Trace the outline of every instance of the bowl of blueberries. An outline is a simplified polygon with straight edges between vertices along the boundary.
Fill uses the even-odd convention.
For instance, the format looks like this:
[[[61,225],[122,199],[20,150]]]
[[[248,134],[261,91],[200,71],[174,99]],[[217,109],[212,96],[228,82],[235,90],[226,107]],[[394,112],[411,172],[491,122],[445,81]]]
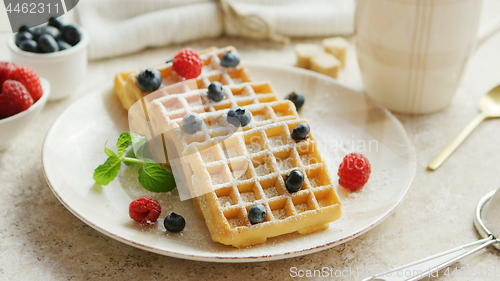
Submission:
[[[18,32],[9,38],[7,43],[11,53],[11,58],[13,62],[19,65],[26,65],[31,67],[41,76],[47,79],[51,84],[52,91],[49,100],[56,100],[64,98],[74,93],[82,83],[84,81],[87,69],[87,47],[89,39],[87,33],[81,28],[73,24],[65,24],[57,18],[51,17],[48,23],[31,29],[26,26],[21,26]]]

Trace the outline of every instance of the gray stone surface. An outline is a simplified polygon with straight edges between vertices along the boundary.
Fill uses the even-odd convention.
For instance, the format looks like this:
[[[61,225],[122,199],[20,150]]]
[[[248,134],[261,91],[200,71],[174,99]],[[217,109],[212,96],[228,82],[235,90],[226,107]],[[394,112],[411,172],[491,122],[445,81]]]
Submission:
[[[499,168],[500,156],[500,120],[487,120],[478,128],[439,170],[432,172],[426,171],[426,165],[478,112],[477,101],[487,90],[500,83],[500,34],[497,34],[479,48],[472,58],[456,97],[448,108],[436,114],[421,116],[398,115],[416,148],[418,161],[417,174],[413,185],[404,201],[389,218],[368,233],[334,248],[305,256],[278,261],[240,264],[222,264],[181,260],[139,250],[109,238],[92,229],[69,212],[54,196],[45,182],[40,156],[43,139],[52,122],[70,104],[79,97],[108,83],[118,71],[146,66],[171,58],[181,46],[147,50],[131,56],[94,62],[89,65],[85,88],[70,98],[55,102],[48,102],[39,117],[16,141],[13,146],[0,154],[0,280],[248,280],[282,280],[290,278],[290,267],[306,270],[321,270],[324,266],[347,273],[359,269],[384,269],[404,264],[477,239],[478,235],[472,225],[473,211],[478,200],[486,193],[500,186]],[[196,49],[233,44],[245,60],[282,65],[294,65],[295,57],[291,46],[283,48],[271,43],[226,38],[221,40],[194,42],[188,45]],[[498,280],[500,276],[499,253],[491,247],[451,267],[449,274],[457,267],[463,276],[448,276],[442,271],[438,280]],[[347,67],[338,78],[340,82],[357,89],[362,88],[354,54],[351,48]],[[486,1],[484,23],[500,10],[500,4],[495,0]],[[0,60],[9,59],[4,35],[0,35]],[[368,274],[338,278],[342,280],[360,280]],[[319,38],[306,42],[320,42]]]

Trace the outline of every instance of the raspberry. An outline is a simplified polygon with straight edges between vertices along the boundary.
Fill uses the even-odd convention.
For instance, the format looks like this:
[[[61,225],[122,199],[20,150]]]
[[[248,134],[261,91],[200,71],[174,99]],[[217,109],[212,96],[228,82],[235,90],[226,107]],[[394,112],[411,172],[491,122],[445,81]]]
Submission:
[[[129,208],[129,216],[134,220],[140,223],[156,222],[161,213],[161,207],[157,201],[157,200],[150,196],[142,196],[137,198],[137,199],[130,203]]]
[[[5,118],[14,115],[27,109],[33,104],[33,100],[31,96],[27,90],[24,85],[17,81],[11,80],[6,80],[2,86],[2,92],[0,95],[0,118]]]
[[[357,153],[352,153],[344,157],[343,162],[340,164],[338,172],[339,180],[339,184],[343,187],[347,189],[352,192],[359,190],[365,185],[369,178],[371,171],[371,166],[367,158],[361,154]]]
[[[8,79],[11,72],[13,70],[18,66],[11,62],[0,62],[0,86]]]
[[[9,79],[15,80],[21,82],[26,88],[32,97],[34,102],[35,102],[42,96],[43,92],[41,85],[40,79],[36,72],[31,68],[27,66],[22,66],[14,69],[9,75]]]
[[[178,54],[176,55],[172,61],[173,64],[172,68],[178,75],[187,79],[195,78],[200,75],[203,67],[203,62],[200,58],[198,53],[190,48],[185,48],[180,50]]]

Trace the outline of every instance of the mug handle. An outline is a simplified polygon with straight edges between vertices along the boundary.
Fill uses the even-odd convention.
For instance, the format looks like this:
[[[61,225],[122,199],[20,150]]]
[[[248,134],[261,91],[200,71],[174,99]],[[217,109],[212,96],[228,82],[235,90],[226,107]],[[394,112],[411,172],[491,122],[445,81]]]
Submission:
[[[500,30],[500,17],[495,18],[492,22],[485,24],[485,26],[481,28],[480,28],[478,36],[477,46],[479,46],[482,44],[490,37],[495,33]]]

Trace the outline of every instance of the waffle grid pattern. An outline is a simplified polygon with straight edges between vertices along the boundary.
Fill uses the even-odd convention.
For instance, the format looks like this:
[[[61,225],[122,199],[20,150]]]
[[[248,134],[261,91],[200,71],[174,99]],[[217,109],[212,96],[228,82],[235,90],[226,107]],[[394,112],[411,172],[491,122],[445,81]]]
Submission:
[[[202,69],[202,73],[195,79],[199,89],[206,89],[212,81],[218,81],[225,85],[233,85],[253,81],[253,79],[248,70],[242,63],[235,67],[224,68],[220,63],[220,57],[227,52],[236,50],[232,45],[224,48],[218,49],[214,48],[200,55],[204,65]],[[134,103],[150,93],[142,91],[137,84],[137,76],[141,70],[130,73],[125,81],[125,85],[120,85],[120,79],[115,80],[115,92],[121,100],[124,107],[127,109]],[[162,83],[161,88],[183,81],[185,79],[178,76],[172,69],[172,62],[153,67],[161,73],[162,79]],[[118,91],[122,86],[124,91]],[[118,73],[117,78],[121,77]]]
[[[206,143],[193,143],[183,152],[193,171],[193,188],[202,187],[194,192],[204,194],[198,198],[214,240],[239,247],[265,242],[266,238],[296,231],[307,233],[318,230],[317,227],[326,228],[325,224],[337,219],[341,216],[340,203],[326,168],[319,154],[313,137],[297,142],[290,137],[291,129],[306,120],[289,120],[237,133],[226,139],[216,138]],[[290,194],[285,187],[285,176],[294,168],[300,169],[305,175],[304,184],[300,191]],[[248,209],[255,203],[262,203],[268,212],[264,223],[252,225],[248,219]],[[246,235],[235,235],[245,231]]]
[[[183,131],[181,118],[168,122],[166,131],[163,127],[153,129],[165,134],[165,145],[169,153],[168,157],[170,164],[179,167],[177,177],[187,184],[180,187],[192,191],[192,185],[191,179],[192,175],[192,170],[188,164],[184,161],[184,157],[178,157],[191,143],[202,143],[216,138],[220,140],[226,138],[238,130],[242,130],[230,125],[227,121],[227,110],[222,111],[199,113],[204,122],[201,129],[196,133],[191,135]],[[243,130],[250,130],[250,129],[286,120],[298,119],[298,115],[293,104],[289,101],[276,101],[274,102],[248,105],[243,107],[251,112],[253,117],[251,123],[244,127]],[[195,206],[197,213],[201,216],[200,210]],[[164,120],[164,119],[156,117],[152,120]],[[159,111],[151,111],[156,113]]]
[[[214,102],[207,98],[207,89],[194,90],[179,94],[166,95],[160,98],[153,100],[148,107],[154,132],[157,135],[174,129],[178,134],[177,140],[186,139],[190,143],[192,138],[200,142],[205,141],[214,136],[228,135],[233,128],[227,121],[227,113],[229,109],[238,107],[247,108],[252,114],[252,123],[242,129],[246,130],[255,127],[287,119],[298,118],[298,115],[292,103],[288,101],[280,101],[276,93],[269,82],[253,82],[232,86],[227,86],[223,87],[225,95],[224,99],[219,102]],[[205,123],[200,132],[194,135],[190,135],[184,132],[181,128],[182,119],[186,114],[191,112],[198,113]],[[175,123],[169,127],[170,121]]]
[[[194,134],[187,134],[182,128],[182,116],[170,121],[166,124],[167,128],[155,126],[155,130],[163,130],[157,132],[162,133],[166,132],[176,145],[177,151],[182,152],[192,143],[202,143],[214,139],[222,140],[239,130],[245,131],[283,121],[298,119],[299,117],[293,104],[289,101],[284,100],[258,104],[253,104],[241,107],[248,110],[252,113],[252,121],[246,126],[242,128],[238,128],[228,123],[227,118],[228,109],[212,112],[204,112],[199,114],[204,122],[201,129]]]
[[[194,112],[198,113],[207,112],[213,112],[253,104],[265,103],[279,100],[278,96],[269,82],[251,82],[236,85],[223,87],[224,99],[218,102],[211,101],[208,97],[208,90],[204,89],[194,90],[174,95],[168,95],[154,100],[151,104],[155,104],[168,121],[179,118],[181,118],[189,112]]]

